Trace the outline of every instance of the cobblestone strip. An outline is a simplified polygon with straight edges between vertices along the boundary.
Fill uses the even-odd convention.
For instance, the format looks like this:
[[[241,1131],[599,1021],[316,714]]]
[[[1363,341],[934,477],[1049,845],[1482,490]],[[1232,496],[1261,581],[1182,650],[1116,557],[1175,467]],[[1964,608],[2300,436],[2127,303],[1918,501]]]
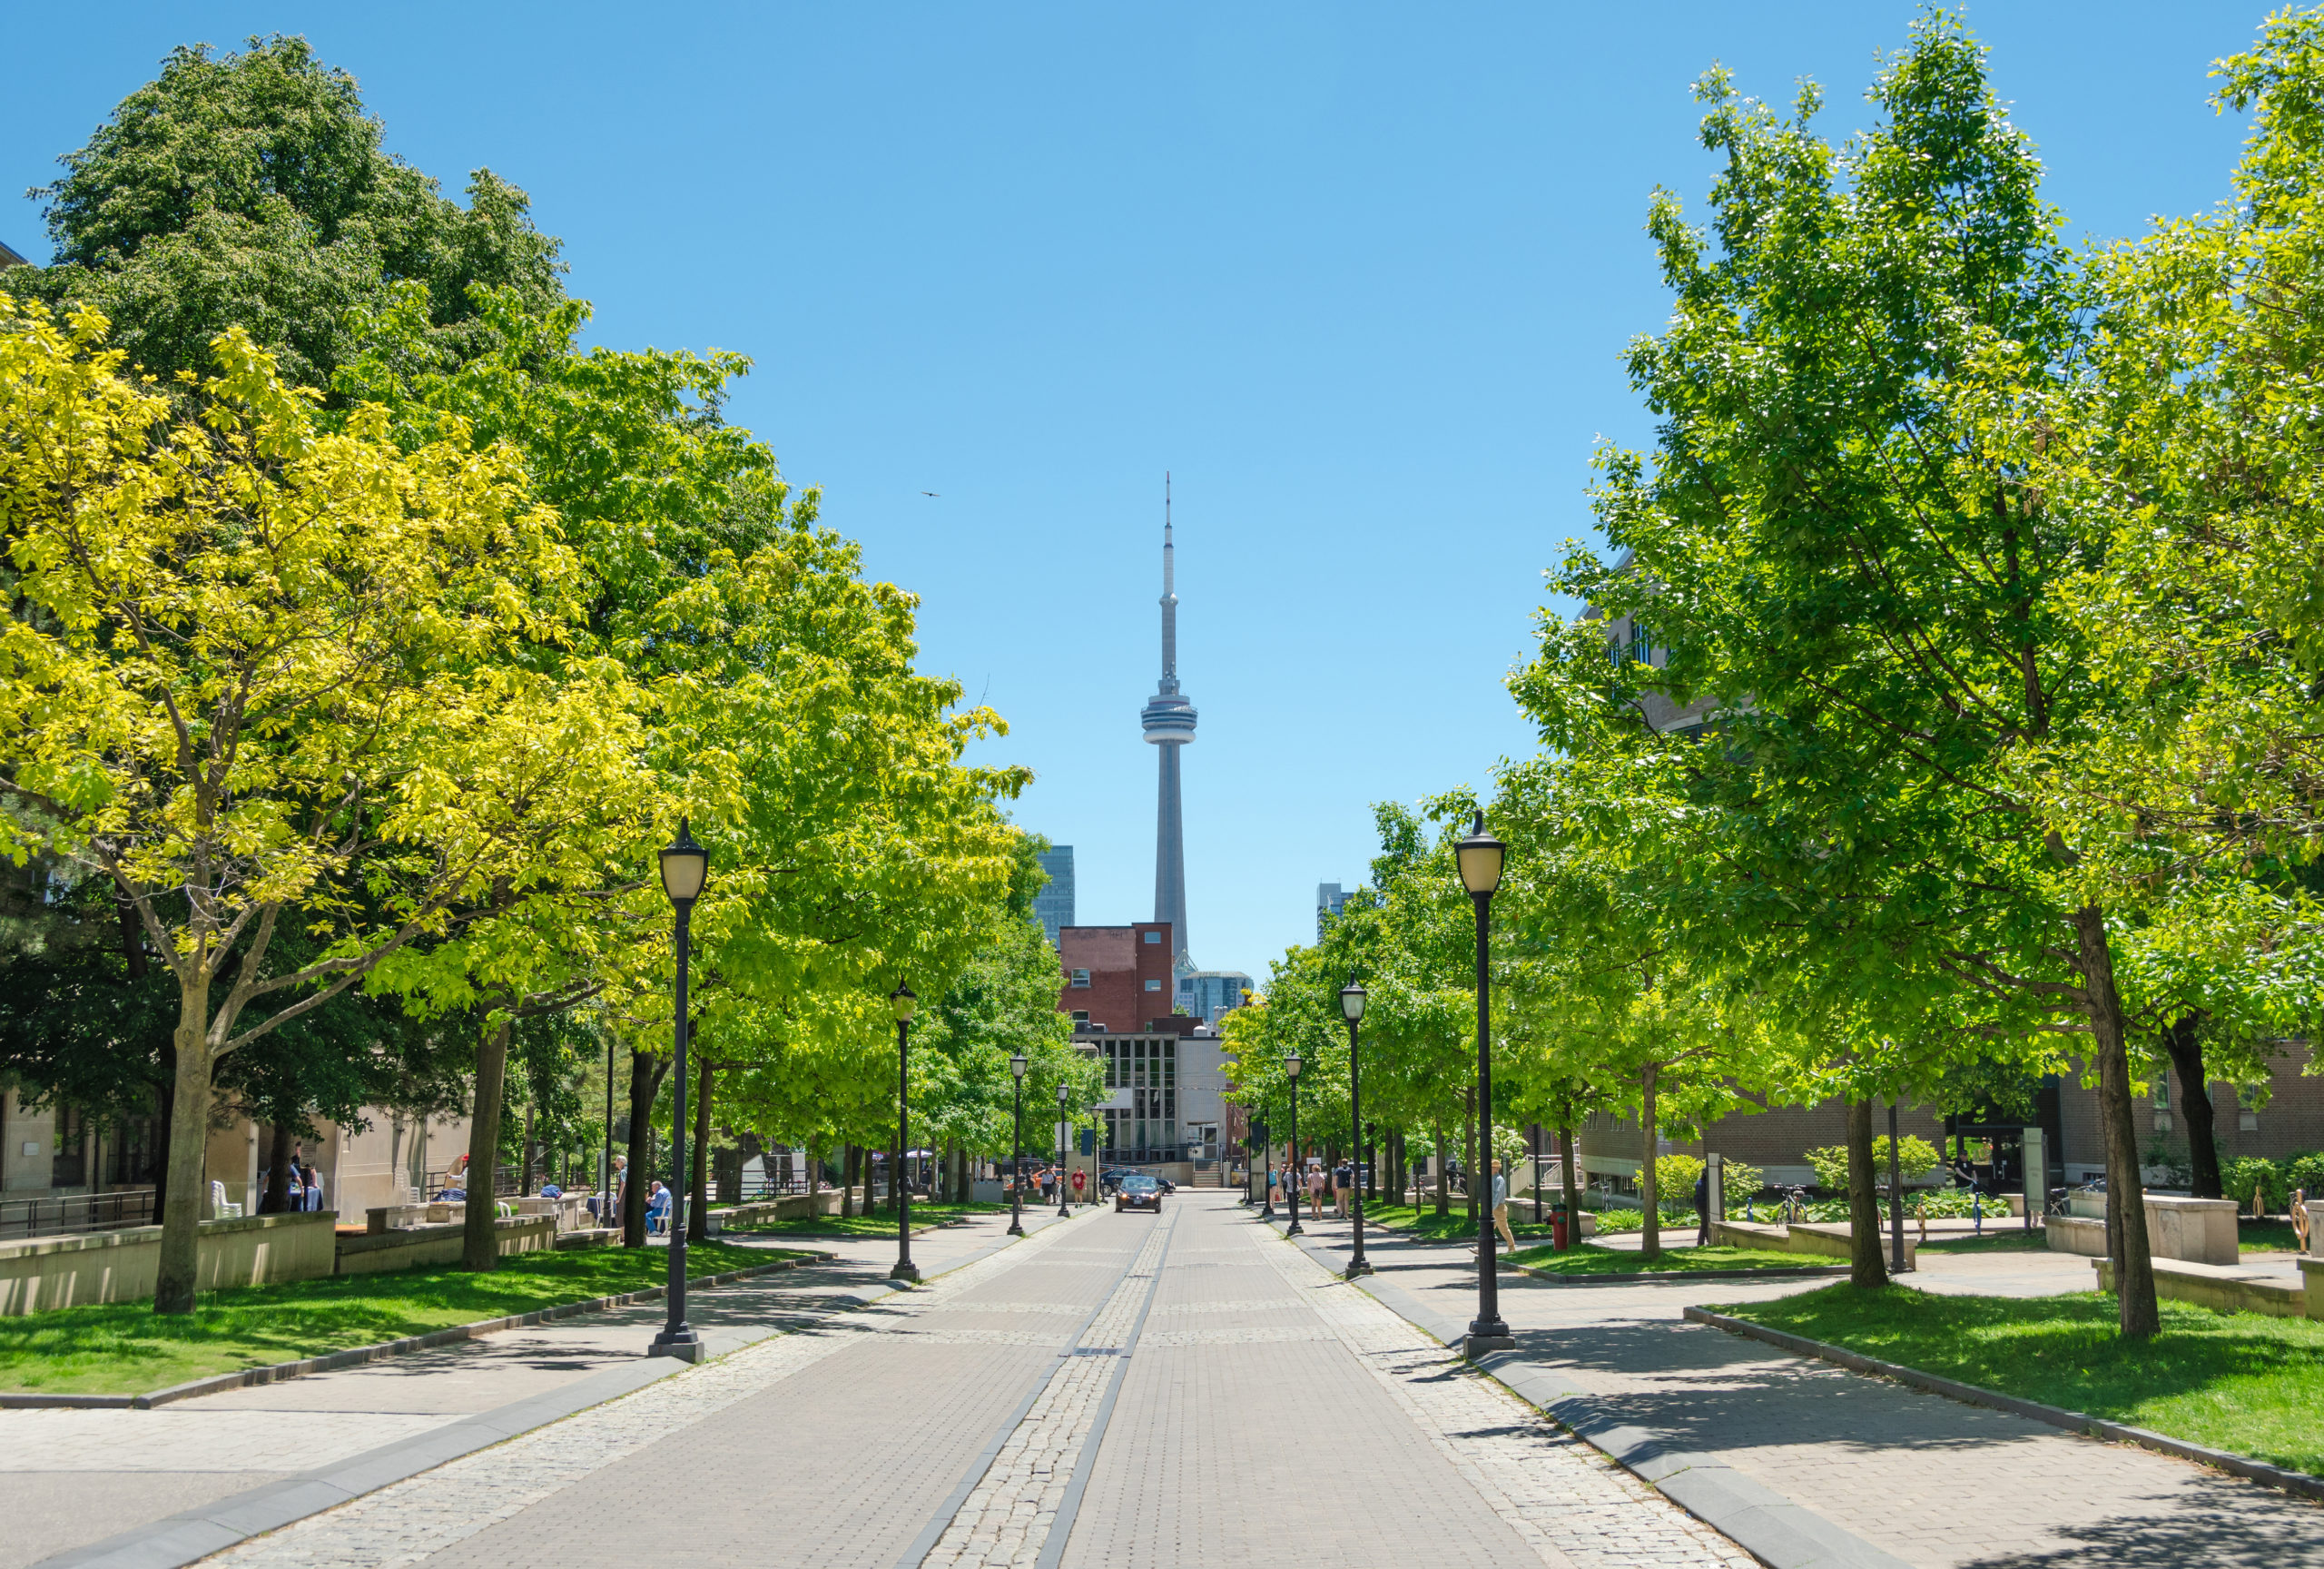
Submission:
[[[1749,1566],[1758,1561],[1726,1537],[1681,1510],[1643,1482],[1561,1429],[1389,1310],[1276,1236],[1253,1234],[1251,1240],[1486,1502],[1548,1564],[1602,1569],[1637,1565]]]
[[[1129,1269],[1001,1446],[987,1470],[921,1563],[923,1569],[992,1569],[1035,1564],[1049,1541],[1107,1394],[1150,1299],[1177,1219],[1175,1211],[1149,1235]]]
[[[910,1328],[921,1313],[939,1308],[1000,1272],[1029,1261],[1062,1229],[1049,1229],[895,1299],[769,1338],[661,1380],[635,1392],[377,1491],[202,1561],[240,1569],[399,1569],[475,1534],[672,1434],[686,1428],[874,1334]]]

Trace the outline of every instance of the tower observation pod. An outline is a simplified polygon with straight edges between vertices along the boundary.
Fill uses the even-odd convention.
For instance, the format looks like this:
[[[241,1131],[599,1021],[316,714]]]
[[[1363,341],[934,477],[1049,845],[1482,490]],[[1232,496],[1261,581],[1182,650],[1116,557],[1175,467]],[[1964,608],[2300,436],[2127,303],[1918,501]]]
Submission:
[[[1161,607],[1161,676],[1156,694],[1147,701],[1140,716],[1146,741],[1158,747],[1157,835],[1154,921],[1171,924],[1175,969],[1188,968],[1180,749],[1196,739],[1196,710],[1181,690],[1176,668],[1176,597],[1169,484],[1167,473]]]

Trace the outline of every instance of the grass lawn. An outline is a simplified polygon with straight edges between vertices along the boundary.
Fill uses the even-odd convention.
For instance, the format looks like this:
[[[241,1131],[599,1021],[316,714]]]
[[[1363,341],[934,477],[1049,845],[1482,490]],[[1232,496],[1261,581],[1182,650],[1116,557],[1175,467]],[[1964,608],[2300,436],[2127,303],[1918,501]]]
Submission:
[[[729,1229],[737,1232],[798,1238],[894,1236],[898,1221],[893,1211],[884,1208],[873,1213],[842,1217],[837,1215],[762,1221]],[[931,1203],[915,1199],[911,1207],[914,1234],[970,1215],[1008,1212],[1007,1203]],[[1028,1207],[1029,1211],[1043,1208],[1038,1202]]]
[[[2150,1343],[2132,1345],[2116,1338],[2114,1299],[2093,1292],[2035,1298],[1939,1296],[1898,1287],[1867,1293],[1844,1284],[1775,1301],[1724,1307],[1718,1311],[1970,1384],[2146,1428],[2312,1474],[2324,1474],[2324,1428],[2314,1417],[2324,1398],[2324,1322],[2242,1313],[2229,1315],[2168,1299],[2160,1304],[2163,1332]]]
[[[2047,1251],[2048,1248],[2045,1233],[2038,1228],[2029,1232],[2022,1229],[2022,1221],[2012,1220],[2004,1224],[1990,1224],[1984,1236],[1945,1237],[1942,1240],[1935,1235],[1920,1245],[1921,1250],[1935,1252],[1986,1253],[1996,1251]],[[1907,1235],[1912,1236],[1912,1228],[1908,1219]]]
[[[386,1341],[465,1323],[651,1288],[666,1282],[668,1256],[662,1249],[603,1248],[515,1256],[487,1275],[440,1268],[347,1276],[202,1294],[192,1316],[158,1317],[144,1302],[79,1307],[0,1319],[0,1391],[134,1395],[201,1377]],[[777,1261],[796,1252],[711,1242],[691,1244],[686,1254],[690,1279]]]
[[[2244,1219],[2239,1222],[2239,1245],[2241,1251],[2294,1252],[2299,1250],[2298,1240],[2290,1220]]]
[[[1700,1271],[1775,1268],[1799,1268],[1834,1261],[1785,1252],[1720,1246],[1667,1249],[1651,1261],[1634,1250],[1607,1248],[1588,1242],[1561,1254],[1548,1248],[1524,1248],[1506,1258],[1552,1275],[1584,1274],[1691,1273]]]
[[[1433,1239],[1473,1241],[1478,1223],[1468,1216],[1464,1201],[1456,1196],[1447,1215],[1437,1217],[1433,1203],[1419,1207],[1366,1204],[1366,1223]],[[1509,1211],[1512,1233],[1519,1237],[1548,1237],[1551,1233],[1550,1209],[1545,1206],[1541,1223],[1531,1222],[1530,1200],[1521,1207],[1513,1203]],[[1327,1203],[1326,1216],[1334,1212]]]

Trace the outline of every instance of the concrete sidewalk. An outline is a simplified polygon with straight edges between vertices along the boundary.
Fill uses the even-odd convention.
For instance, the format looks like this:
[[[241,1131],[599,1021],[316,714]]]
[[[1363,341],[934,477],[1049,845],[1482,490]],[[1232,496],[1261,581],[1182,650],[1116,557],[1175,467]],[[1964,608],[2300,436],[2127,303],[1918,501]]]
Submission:
[[[1866,1552],[1927,1569],[1975,1565],[2324,1566],[2324,1508],[2189,1464],[1866,1377],[1680,1319],[1684,1305],[1763,1300],[1828,1285],[1821,1280],[1582,1284],[1502,1273],[1498,1301],[1519,1342],[1511,1380],[1536,1379],[1535,1398],[1571,1391],[1642,1456],[1683,1456],[1792,1505],[1862,1543]],[[1456,1339],[1476,1310],[1476,1266],[1463,1248],[1421,1244],[1368,1228],[1365,1250],[1379,1271],[1367,1288],[1432,1333]],[[2091,1288],[2087,1259],[2043,1252],[1925,1253],[1906,1283],[1918,1289],[2031,1296]],[[1327,1220],[1302,1239],[1324,1262],[1344,1263],[1350,1245],[1348,1223]]]
[[[276,1522],[308,1498],[319,1508],[379,1482],[522,1432],[665,1377],[684,1364],[642,1355],[667,1315],[657,1300],[334,1371],[187,1400],[154,1410],[0,1410],[0,1485],[5,1492],[7,1529],[0,1534],[0,1569],[102,1562],[117,1549],[133,1554],[123,1562],[165,1564],[228,1544],[217,1519]],[[793,1325],[842,1311],[884,1291],[896,1245],[891,1238],[796,1238],[795,1246],[837,1254],[833,1260],[689,1294],[689,1321],[719,1350],[728,1350]],[[1005,1243],[1006,1214],[914,1233],[913,1258],[931,1277]],[[1029,1233],[1058,1222],[1051,1211],[1025,1217]],[[793,1238],[767,1238],[769,1248],[793,1245]],[[752,1247],[762,1240],[738,1235],[725,1239]]]

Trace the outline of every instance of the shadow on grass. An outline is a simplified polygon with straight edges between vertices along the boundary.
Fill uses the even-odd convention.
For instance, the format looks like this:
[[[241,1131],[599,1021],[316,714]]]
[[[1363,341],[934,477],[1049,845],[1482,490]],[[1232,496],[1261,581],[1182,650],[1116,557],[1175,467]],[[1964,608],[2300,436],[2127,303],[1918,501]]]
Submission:
[[[2117,1334],[2115,1300],[2093,1292],[2032,1298],[1944,1295],[1900,1289],[1865,1293],[1842,1286],[1774,1300],[1720,1308],[1737,1317],[1986,1388],[2148,1428],[2312,1474],[2324,1472],[2324,1435],[2312,1417],[2324,1400],[2324,1323],[2245,1314],[2224,1315],[2181,1302],[2162,1302],[2162,1333],[2148,1342],[2126,1342]]]

